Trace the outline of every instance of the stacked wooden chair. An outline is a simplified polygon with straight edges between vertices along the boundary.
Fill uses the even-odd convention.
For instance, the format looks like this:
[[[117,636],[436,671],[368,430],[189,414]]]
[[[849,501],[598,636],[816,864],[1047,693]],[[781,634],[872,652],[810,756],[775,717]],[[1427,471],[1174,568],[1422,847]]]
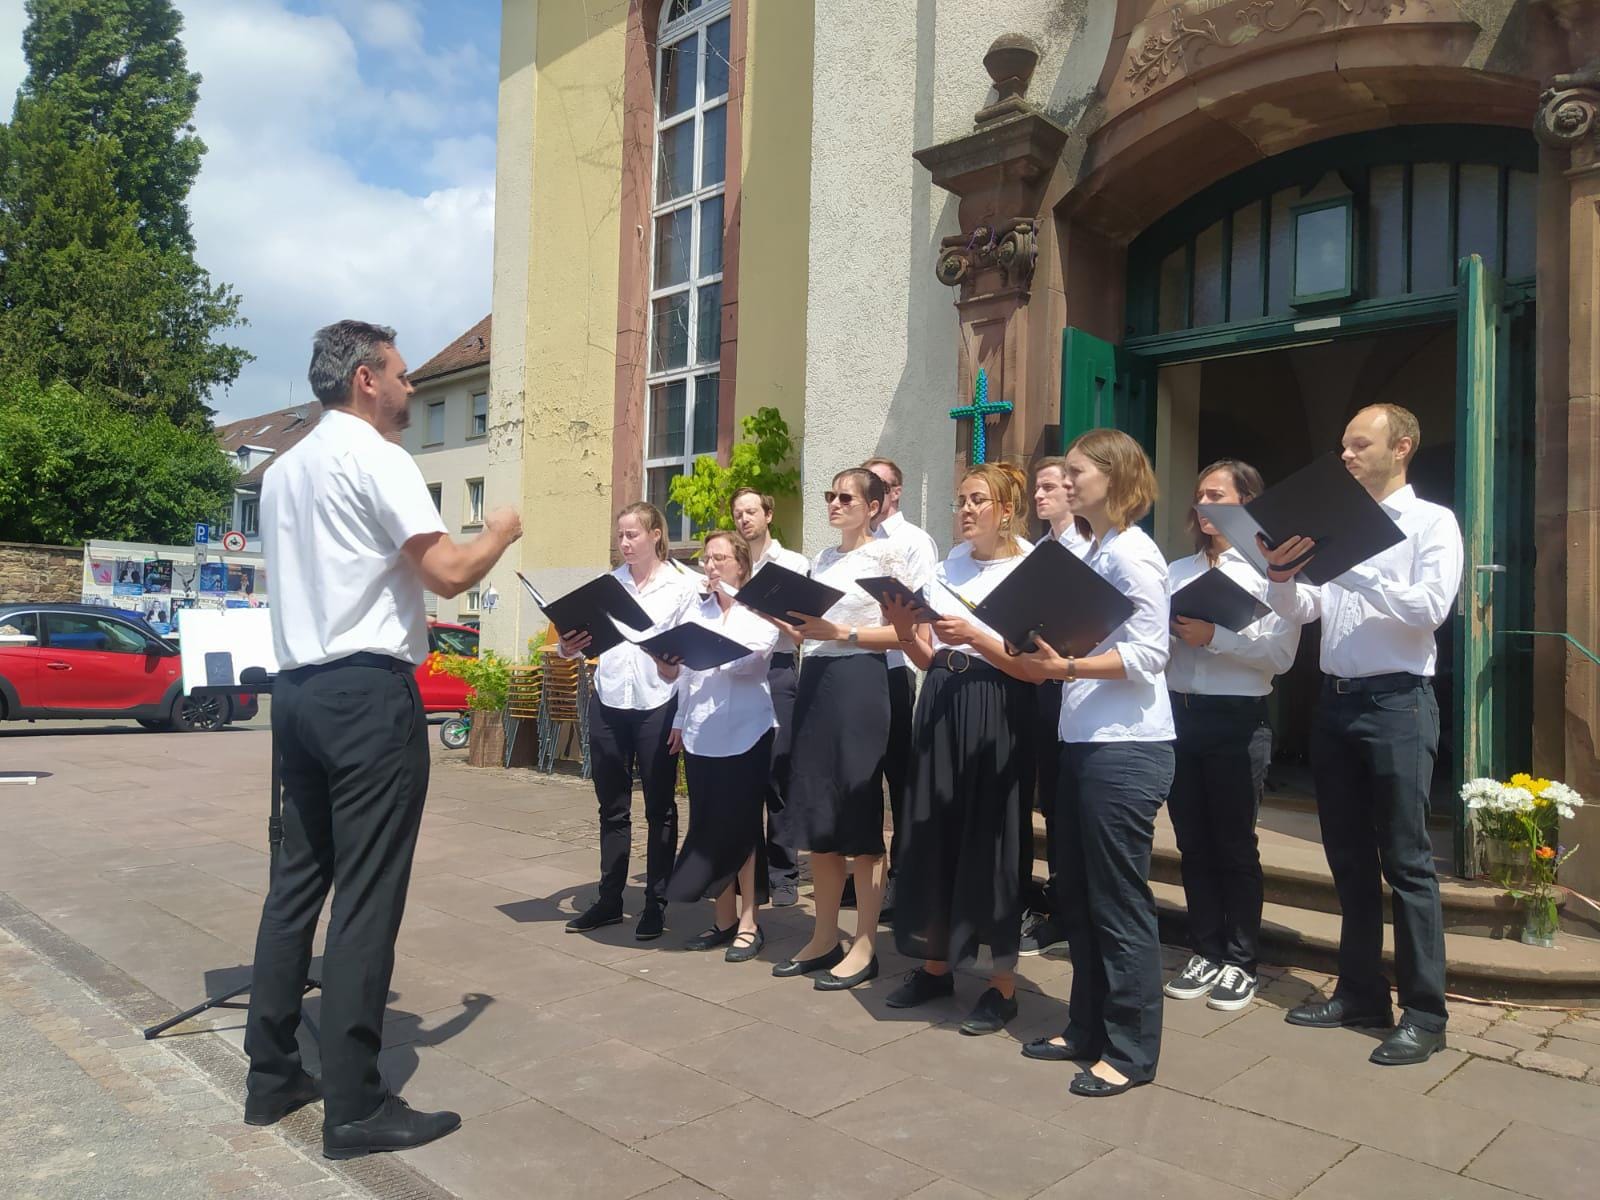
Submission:
[[[543,692],[543,673],[540,664],[511,667],[503,720],[505,732],[504,766],[510,767],[518,735],[524,722],[533,721],[535,726],[535,736],[540,738],[540,751],[543,747],[540,721],[541,703]]]
[[[539,769],[547,773],[553,773],[563,726],[570,724],[575,727],[579,746],[582,778],[589,779],[591,772],[588,720],[588,699],[591,682],[591,666],[584,658],[565,659],[552,650],[543,654],[539,668],[542,676],[539,710],[539,726],[540,746]]]

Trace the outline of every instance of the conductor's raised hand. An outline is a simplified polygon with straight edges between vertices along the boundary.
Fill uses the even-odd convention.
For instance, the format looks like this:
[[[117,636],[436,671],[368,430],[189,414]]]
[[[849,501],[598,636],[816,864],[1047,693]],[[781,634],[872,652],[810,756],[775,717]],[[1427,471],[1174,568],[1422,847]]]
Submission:
[[[521,516],[517,509],[511,506],[501,506],[491,511],[485,518],[485,526],[487,530],[501,538],[505,545],[509,545],[520,539],[523,533]]]
[[[579,629],[559,634],[559,643],[561,652],[564,657],[576,657],[582,654],[591,644],[592,638],[589,632],[585,630]]]
[[[1301,572],[1311,560],[1316,543],[1313,539],[1302,536],[1294,536],[1284,539],[1274,548],[1268,546],[1264,537],[1258,533],[1257,541],[1266,558],[1268,566],[1268,578],[1274,582],[1288,582]]]

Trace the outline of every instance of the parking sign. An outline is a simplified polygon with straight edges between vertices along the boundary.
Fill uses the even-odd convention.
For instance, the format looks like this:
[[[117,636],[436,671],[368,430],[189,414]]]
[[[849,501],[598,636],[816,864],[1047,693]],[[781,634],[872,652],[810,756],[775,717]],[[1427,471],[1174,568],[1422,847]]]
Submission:
[[[204,545],[209,543],[209,528],[207,524],[202,522],[197,522],[194,527],[194,543],[197,545]]]

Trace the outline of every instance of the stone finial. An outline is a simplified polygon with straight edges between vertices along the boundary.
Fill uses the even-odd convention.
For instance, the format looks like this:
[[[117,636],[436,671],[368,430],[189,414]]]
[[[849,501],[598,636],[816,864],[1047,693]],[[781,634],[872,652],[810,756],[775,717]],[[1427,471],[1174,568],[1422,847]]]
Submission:
[[[1571,149],[1596,132],[1600,124],[1600,59],[1576,72],[1556,76],[1542,96],[1534,124],[1534,133],[1538,140],[1551,147]]]
[[[997,37],[985,55],[983,63],[993,82],[1000,100],[1021,99],[1026,92],[1040,57],[1040,49],[1034,41],[1025,35],[1012,33]]]

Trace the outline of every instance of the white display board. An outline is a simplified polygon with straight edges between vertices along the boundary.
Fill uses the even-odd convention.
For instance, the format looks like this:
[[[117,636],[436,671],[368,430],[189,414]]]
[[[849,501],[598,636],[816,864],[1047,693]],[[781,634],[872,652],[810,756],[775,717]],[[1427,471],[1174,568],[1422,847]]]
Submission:
[[[272,638],[270,609],[188,609],[179,611],[179,642],[184,690],[186,694],[207,686],[239,686],[242,671],[256,667],[275,674],[278,668]]]

